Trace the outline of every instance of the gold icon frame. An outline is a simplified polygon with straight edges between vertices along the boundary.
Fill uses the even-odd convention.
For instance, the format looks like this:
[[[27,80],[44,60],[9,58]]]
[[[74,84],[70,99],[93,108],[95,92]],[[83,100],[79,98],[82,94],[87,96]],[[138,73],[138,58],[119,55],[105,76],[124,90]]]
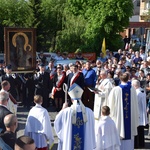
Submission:
[[[12,67],[12,71],[17,72],[31,72],[35,70],[36,66],[36,29],[34,28],[6,28],[8,27],[4,28],[4,53],[6,66],[10,64]]]

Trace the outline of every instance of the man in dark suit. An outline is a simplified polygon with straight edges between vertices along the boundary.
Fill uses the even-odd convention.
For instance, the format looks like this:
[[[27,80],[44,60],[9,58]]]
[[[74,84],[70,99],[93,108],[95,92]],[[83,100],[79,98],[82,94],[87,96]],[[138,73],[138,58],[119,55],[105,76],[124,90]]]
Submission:
[[[3,66],[4,61],[2,60],[0,60],[0,76],[4,75],[5,74]]]
[[[45,66],[44,64],[40,64],[39,68],[40,70],[40,71],[36,73],[34,77],[35,85],[36,89],[35,90],[35,94],[37,95],[41,95],[43,98],[43,107],[48,108],[49,104],[49,100],[50,86],[50,76],[48,72],[45,72]]]
[[[84,88],[84,78],[83,73],[78,70],[78,65],[73,64],[71,67],[72,67],[71,70],[72,68],[72,72],[68,74],[67,80],[67,84],[68,88],[69,89],[72,84],[75,83],[79,85],[83,90]],[[72,103],[70,97],[68,100],[68,105],[70,106]]]
[[[30,106],[33,105],[33,102],[35,90],[35,85],[33,77],[33,73],[27,73],[23,75],[23,78],[25,82],[24,82],[22,87],[23,97],[22,95],[23,99],[23,103],[26,108],[27,106],[27,109],[30,109]]]
[[[12,70],[11,65],[7,65],[9,66],[6,66],[5,70],[6,74],[2,76],[2,81],[6,80],[7,81],[10,83],[10,90],[9,91],[13,97],[17,100],[17,84],[18,86],[17,76],[14,74],[12,74]]]
[[[54,65],[54,60],[50,60],[48,66],[46,66],[46,68],[45,72],[48,72],[50,77],[50,89],[49,89],[51,93],[53,86],[53,79],[55,75],[57,72],[57,70],[55,66]],[[51,105],[55,105],[54,102],[55,101],[51,98],[49,98],[50,103]]]
[[[7,109],[8,98],[9,100],[9,94],[6,92],[0,92],[0,132],[5,132],[6,130],[4,123],[4,117],[9,114],[13,114]]]
[[[0,140],[2,145],[0,145],[1,148],[2,146],[2,149],[7,149],[5,148],[9,147],[13,149],[14,149],[15,142],[16,140],[16,136],[15,132],[18,124],[17,119],[17,118],[14,114],[10,114],[6,116],[5,115],[4,122],[6,129],[6,131],[4,133],[0,134]]]
[[[84,86],[84,78],[83,73],[78,70],[78,65],[73,65],[72,68],[72,73],[69,74],[67,80],[67,82],[68,90],[72,84],[75,83],[79,85],[83,90]]]
[[[57,70],[54,66],[54,61],[52,60],[51,59],[45,71],[46,72],[48,72],[50,77],[50,91],[52,91],[53,85],[53,79],[55,75],[57,72]]]

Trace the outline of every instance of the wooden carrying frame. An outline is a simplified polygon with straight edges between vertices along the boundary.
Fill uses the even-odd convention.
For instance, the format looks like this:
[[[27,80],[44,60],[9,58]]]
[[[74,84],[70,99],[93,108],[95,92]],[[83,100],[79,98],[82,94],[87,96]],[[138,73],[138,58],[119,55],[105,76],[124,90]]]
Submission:
[[[12,71],[19,72],[31,72],[35,70],[36,66],[36,46],[35,41],[36,33],[34,28],[4,28],[4,50],[6,66],[10,64],[12,67]]]

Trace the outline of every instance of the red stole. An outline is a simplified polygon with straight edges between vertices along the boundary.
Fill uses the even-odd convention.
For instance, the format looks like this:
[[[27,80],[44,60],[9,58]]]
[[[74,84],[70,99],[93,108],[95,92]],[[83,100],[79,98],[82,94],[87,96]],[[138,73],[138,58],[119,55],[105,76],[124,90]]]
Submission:
[[[75,83],[75,82],[80,75],[80,72],[78,72],[75,76],[76,77],[73,76],[74,79],[72,81],[71,79],[70,86],[74,83]]]
[[[56,72],[56,69],[50,73],[50,79],[52,80]]]
[[[65,76],[66,78],[65,72],[62,72],[62,77],[59,82],[56,83],[56,87],[53,87],[52,92],[53,97],[54,96],[57,90],[56,89],[56,88],[60,88],[63,82],[64,82]]]

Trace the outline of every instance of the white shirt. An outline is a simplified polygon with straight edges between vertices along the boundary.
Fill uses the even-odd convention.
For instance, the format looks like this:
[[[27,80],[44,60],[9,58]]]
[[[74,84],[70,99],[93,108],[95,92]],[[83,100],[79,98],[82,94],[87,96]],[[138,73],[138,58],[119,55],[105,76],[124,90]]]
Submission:
[[[143,52],[141,55],[140,53],[140,58],[141,56],[142,60],[146,60],[147,58],[147,57]]]

